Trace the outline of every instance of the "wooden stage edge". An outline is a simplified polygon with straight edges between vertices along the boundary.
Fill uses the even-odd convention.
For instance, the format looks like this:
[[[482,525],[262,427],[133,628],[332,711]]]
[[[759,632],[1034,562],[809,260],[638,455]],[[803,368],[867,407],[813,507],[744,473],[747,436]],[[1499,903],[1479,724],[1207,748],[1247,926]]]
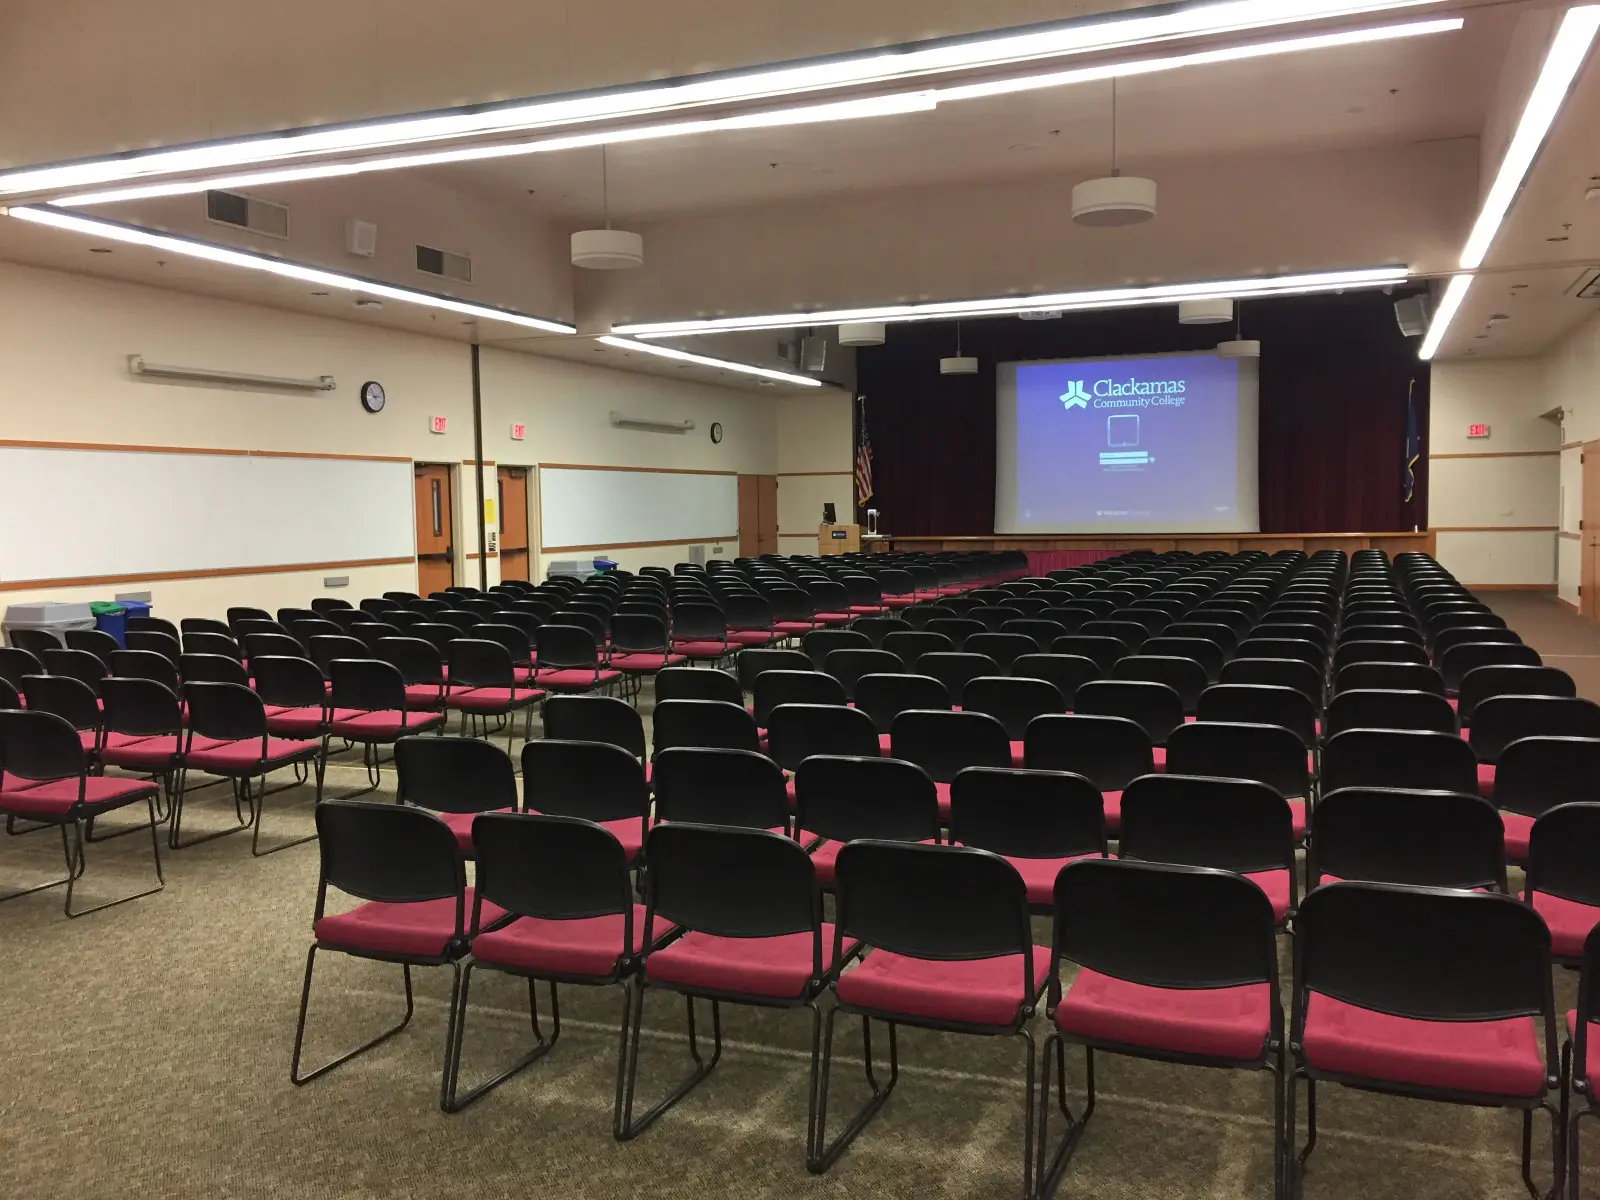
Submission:
[[[868,548],[880,551],[1001,551],[1005,550],[1042,551],[1099,550],[1122,551],[1146,549],[1158,552],[1177,550],[1197,553],[1219,550],[1231,553],[1259,549],[1270,554],[1282,550],[1304,550],[1310,553],[1327,549],[1344,550],[1379,549],[1392,556],[1408,550],[1436,554],[1436,533],[1431,530],[1420,532],[1283,533],[1260,534],[1153,534],[1112,537],[1081,535],[1002,535],[947,537],[880,537],[871,541]]]

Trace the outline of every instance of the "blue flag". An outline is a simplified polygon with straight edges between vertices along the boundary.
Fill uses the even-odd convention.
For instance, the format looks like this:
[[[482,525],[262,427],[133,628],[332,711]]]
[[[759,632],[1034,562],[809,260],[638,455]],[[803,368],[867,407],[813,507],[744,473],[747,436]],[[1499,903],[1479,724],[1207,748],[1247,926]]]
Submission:
[[[1413,395],[1415,382],[1413,379],[1408,390],[1404,458],[1404,501],[1409,504],[1414,498],[1416,480],[1414,467],[1420,458],[1420,434],[1417,422]]]

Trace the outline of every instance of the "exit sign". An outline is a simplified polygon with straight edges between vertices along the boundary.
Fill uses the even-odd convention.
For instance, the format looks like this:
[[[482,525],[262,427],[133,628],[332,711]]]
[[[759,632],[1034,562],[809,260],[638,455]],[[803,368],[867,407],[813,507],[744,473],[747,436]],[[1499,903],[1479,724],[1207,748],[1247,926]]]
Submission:
[[[1467,434],[1468,438],[1486,438],[1490,436],[1490,429],[1488,424],[1469,424]]]
[[[430,416],[430,432],[434,434],[445,434],[447,431],[447,418],[444,416]]]
[[[510,436],[512,440],[520,441],[524,440],[526,431],[524,424],[518,423],[513,423],[510,428]]]

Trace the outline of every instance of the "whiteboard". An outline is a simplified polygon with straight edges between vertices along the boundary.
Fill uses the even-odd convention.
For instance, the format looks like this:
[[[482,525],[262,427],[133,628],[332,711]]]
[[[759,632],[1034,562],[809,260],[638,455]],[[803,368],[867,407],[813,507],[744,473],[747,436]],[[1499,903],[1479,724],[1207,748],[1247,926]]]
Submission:
[[[544,551],[713,541],[733,538],[738,528],[737,475],[624,469],[541,467],[539,477],[541,547]]]
[[[411,462],[300,457],[0,446],[0,582],[192,572],[413,557],[415,544],[413,467]]]

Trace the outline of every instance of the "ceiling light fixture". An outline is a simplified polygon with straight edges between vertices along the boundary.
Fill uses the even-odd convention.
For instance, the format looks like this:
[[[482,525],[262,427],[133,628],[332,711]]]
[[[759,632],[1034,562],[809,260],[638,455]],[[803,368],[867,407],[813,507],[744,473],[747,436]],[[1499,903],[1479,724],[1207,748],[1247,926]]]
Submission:
[[[943,357],[939,359],[939,370],[941,375],[968,376],[977,374],[979,370],[979,361],[977,357],[963,355],[961,349],[961,323],[957,320],[955,329],[956,339],[956,355],[951,357]]]
[[[464,137],[498,135],[599,121],[658,116],[713,104],[760,101],[966,70],[992,68],[1083,53],[1123,49],[1162,40],[1233,33],[1433,5],[1444,0],[1222,0],[1212,3],[1190,4],[1149,15],[1084,18],[997,35],[938,40],[758,70],[725,72],[628,88],[327,127],[305,129],[0,172],[0,196],[52,192],[201,171],[225,171],[322,155],[361,153]]]
[[[1369,269],[1110,289],[1044,295],[1012,296],[813,312],[799,312],[622,325],[614,329],[617,334],[651,338],[861,322],[897,322],[1024,314],[1041,310],[1082,311],[1176,303],[1191,299],[1235,299],[1375,288],[1401,283],[1410,276],[1406,267],[1385,267]]]
[[[636,351],[681,362],[725,370],[804,387],[822,387],[822,381],[796,374],[688,352],[657,344],[637,341],[618,337],[604,336],[595,340],[601,344],[626,351]]]
[[[1461,255],[1460,268],[1468,273],[1481,267],[1590,50],[1600,26],[1600,4],[1591,4],[1569,9],[1561,21],[1512,138]],[[1418,353],[1421,360],[1432,360],[1472,285],[1472,274],[1452,277]]]
[[[576,267],[597,270],[632,269],[643,265],[644,258],[644,245],[642,236],[638,233],[612,229],[609,208],[608,159],[606,146],[602,145],[602,201],[604,224],[603,229],[590,229],[575,231],[570,238],[570,262]]]
[[[153,232],[135,226],[80,216],[46,207],[22,207],[0,208],[0,214],[67,231],[151,248],[232,267],[245,268],[324,287],[358,293],[359,300],[379,297],[552,333],[576,333],[574,325],[392,285],[177,236]]]
[[[1152,179],[1133,176],[1122,177],[1117,156],[1117,77],[1111,78],[1111,167],[1109,176],[1085,180],[1072,189],[1071,209],[1073,221],[1086,227],[1117,227],[1143,223],[1155,218],[1157,205],[1157,183]]]

